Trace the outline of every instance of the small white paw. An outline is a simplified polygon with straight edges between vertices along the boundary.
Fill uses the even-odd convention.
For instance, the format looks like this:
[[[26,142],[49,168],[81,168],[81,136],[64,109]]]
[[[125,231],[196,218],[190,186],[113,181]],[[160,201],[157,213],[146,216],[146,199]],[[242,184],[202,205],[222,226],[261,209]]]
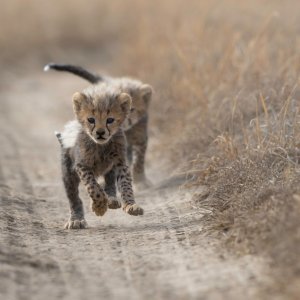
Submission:
[[[80,220],[81,219],[76,219],[74,220],[70,220],[65,224],[64,228],[67,229],[84,229],[88,227],[87,223],[84,219]]]

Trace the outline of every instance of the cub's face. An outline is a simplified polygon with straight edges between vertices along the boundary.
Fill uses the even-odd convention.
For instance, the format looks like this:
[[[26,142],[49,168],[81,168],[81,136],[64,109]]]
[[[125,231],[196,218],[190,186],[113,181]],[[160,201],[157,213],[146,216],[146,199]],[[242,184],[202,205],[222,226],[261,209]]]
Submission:
[[[152,90],[151,86],[147,84],[142,84],[141,87],[132,93],[132,105],[129,116],[125,121],[122,127],[126,130],[130,128],[136,124],[140,120],[145,116],[148,110],[152,95]]]
[[[98,144],[106,144],[110,139],[119,129],[129,114],[131,107],[131,97],[125,93],[121,93],[110,95],[104,95],[100,96],[98,95],[88,96],[82,93],[75,93],[73,96],[73,106],[76,117],[81,124],[86,133],[90,136],[93,141]]]

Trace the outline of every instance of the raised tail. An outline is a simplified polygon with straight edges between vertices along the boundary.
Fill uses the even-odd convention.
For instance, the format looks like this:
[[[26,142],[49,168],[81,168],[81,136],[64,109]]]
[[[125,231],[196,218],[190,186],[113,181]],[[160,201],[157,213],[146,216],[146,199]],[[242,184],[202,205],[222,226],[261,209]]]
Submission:
[[[93,84],[95,84],[103,80],[103,77],[100,76],[92,73],[88,71],[81,67],[72,65],[64,64],[48,63],[50,64],[45,65],[44,70],[45,72],[51,69],[58,71],[63,71],[72,73],[87,80],[88,81]]]

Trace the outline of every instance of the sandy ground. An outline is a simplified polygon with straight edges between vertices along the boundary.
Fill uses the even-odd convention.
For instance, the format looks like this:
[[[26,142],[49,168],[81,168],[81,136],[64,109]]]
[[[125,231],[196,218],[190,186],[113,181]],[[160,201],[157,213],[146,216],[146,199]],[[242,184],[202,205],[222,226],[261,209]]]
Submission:
[[[86,193],[82,190],[89,229],[83,230],[64,230],[63,226],[68,217],[68,203],[65,196],[60,175],[59,154],[59,147],[53,133],[72,117],[71,103],[67,101],[71,91],[78,89],[78,81],[70,78],[54,79],[54,75],[46,75],[41,72],[28,79],[20,75],[9,75],[1,84],[1,100],[0,124],[1,128],[0,203],[0,299],[200,299],[261,299],[258,295],[260,284],[268,280],[263,274],[267,267],[263,259],[251,256],[233,257],[218,246],[218,242],[202,232],[203,225],[201,219],[203,212],[192,205],[191,198],[192,191],[180,189],[177,181],[163,174],[162,164],[151,160],[151,144],[148,159],[148,173],[155,185],[149,190],[136,193],[136,200],[145,210],[145,215],[141,217],[132,217],[119,210],[111,210],[101,219],[93,215],[89,207],[89,200]]]

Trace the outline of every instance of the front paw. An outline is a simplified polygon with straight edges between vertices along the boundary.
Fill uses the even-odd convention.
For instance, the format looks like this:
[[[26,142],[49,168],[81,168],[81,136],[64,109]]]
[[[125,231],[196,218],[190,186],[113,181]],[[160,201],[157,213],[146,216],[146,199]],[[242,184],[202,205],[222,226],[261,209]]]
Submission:
[[[121,208],[121,204],[119,200],[115,197],[109,197],[108,200],[108,208],[111,209],[116,209]]]
[[[71,219],[65,224],[64,228],[67,229],[84,229],[88,227],[87,222],[86,223],[85,219],[79,219],[71,220]]]
[[[131,215],[138,216],[138,215],[142,215],[144,214],[144,210],[135,203],[136,204],[128,204],[123,207],[123,210],[127,213]]]
[[[108,201],[106,197],[105,198],[99,199],[94,199],[92,202],[92,211],[98,216],[103,216],[107,210],[108,206]]]

